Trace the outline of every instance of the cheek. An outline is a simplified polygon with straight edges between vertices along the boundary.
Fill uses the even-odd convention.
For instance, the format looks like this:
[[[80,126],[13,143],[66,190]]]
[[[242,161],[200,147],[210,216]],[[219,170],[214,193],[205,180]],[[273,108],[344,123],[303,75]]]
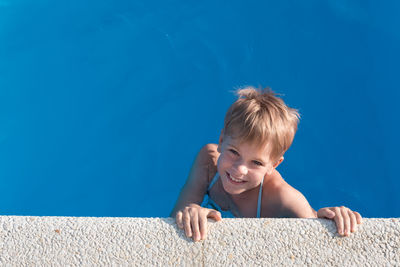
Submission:
[[[218,159],[217,164],[218,171],[228,168],[231,164],[230,163],[229,157],[227,157],[224,155],[222,153]]]

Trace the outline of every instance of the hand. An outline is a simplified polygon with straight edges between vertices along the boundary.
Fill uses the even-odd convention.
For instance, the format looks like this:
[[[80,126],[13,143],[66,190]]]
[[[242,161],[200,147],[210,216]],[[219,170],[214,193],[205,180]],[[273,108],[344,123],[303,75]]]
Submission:
[[[207,218],[212,218],[217,221],[222,220],[220,212],[212,209],[204,208],[196,204],[191,204],[180,210],[176,214],[176,222],[179,228],[184,229],[185,233],[187,237],[192,237],[194,241],[205,240],[207,233]]]
[[[321,218],[333,219],[336,223],[337,229],[339,234],[343,236],[350,236],[350,231],[354,233],[357,229],[357,225],[362,223],[362,217],[358,212],[352,211],[348,208],[343,206],[339,207],[331,207],[321,208],[318,212],[316,217]]]

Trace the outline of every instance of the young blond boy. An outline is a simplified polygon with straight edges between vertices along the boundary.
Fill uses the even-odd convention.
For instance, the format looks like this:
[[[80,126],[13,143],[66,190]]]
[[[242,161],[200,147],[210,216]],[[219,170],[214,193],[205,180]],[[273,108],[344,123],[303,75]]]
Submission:
[[[340,235],[347,236],[356,230],[362,219],[360,214],[343,206],[322,208],[317,212],[311,207],[305,197],[282,178],[276,168],[284,159],[283,155],[289,148],[296,132],[300,114],[296,110],[289,107],[269,89],[262,90],[249,87],[236,91],[239,97],[228,110],[225,117],[224,126],[219,139],[219,144],[207,144],[199,152],[193,165],[186,183],[183,187],[171,215],[176,218],[177,225],[185,231],[187,237],[191,237],[196,241],[206,238],[207,230],[207,217],[218,221],[222,219],[221,213],[236,217],[315,218],[325,218],[334,220]]]

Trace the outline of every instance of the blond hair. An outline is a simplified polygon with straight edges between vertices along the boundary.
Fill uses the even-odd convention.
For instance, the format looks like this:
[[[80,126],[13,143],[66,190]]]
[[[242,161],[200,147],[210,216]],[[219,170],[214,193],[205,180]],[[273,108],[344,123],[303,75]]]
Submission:
[[[274,161],[278,160],[289,148],[292,143],[296,131],[300,116],[297,110],[287,106],[282,99],[276,96],[277,94],[273,92],[270,88],[258,89],[250,86],[237,90],[238,99],[231,105],[227,112],[225,117],[223,134],[239,140],[242,142],[248,142],[264,146],[268,144],[272,145],[271,150],[270,159]]]

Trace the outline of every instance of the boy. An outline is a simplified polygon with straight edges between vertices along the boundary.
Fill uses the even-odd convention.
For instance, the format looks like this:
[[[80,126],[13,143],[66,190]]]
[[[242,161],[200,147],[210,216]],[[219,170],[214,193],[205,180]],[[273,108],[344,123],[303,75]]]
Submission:
[[[171,215],[176,218],[177,225],[185,231],[187,237],[191,237],[196,241],[206,238],[207,230],[207,218],[212,218],[218,221],[225,217],[325,218],[335,220],[339,235],[343,236],[355,231],[361,222],[361,215],[343,206],[322,208],[317,212],[311,207],[303,195],[284,181],[276,168],[283,160],[283,155],[289,148],[296,132],[300,114],[296,110],[289,107],[269,89],[259,90],[249,87],[236,91],[239,97],[228,110],[225,117],[224,126],[219,139],[219,144],[208,144],[200,150],[190,172],[187,182],[182,189]]]

